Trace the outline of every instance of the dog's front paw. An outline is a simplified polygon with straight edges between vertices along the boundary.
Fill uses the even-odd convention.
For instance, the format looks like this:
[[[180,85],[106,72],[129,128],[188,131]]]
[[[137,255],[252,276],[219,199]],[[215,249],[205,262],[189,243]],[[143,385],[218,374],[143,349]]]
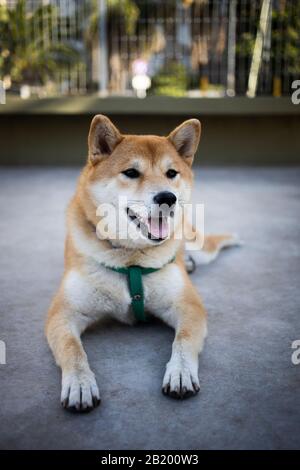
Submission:
[[[63,373],[62,382],[61,403],[63,407],[71,411],[86,412],[91,410],[99,405],[101,401],[98,387],[94,375],[91,371],[83,372],[75,372],[64,374]]]
[[[162,390],[163,394],[169,396],[173,398],[180,399],[188,398],[195,395],[199,392],[200,388],[199,380],[197,371],[197,367],[189,365],[186,361],[182,360],[171,360],[167,365],[166,370],[163,381]]]

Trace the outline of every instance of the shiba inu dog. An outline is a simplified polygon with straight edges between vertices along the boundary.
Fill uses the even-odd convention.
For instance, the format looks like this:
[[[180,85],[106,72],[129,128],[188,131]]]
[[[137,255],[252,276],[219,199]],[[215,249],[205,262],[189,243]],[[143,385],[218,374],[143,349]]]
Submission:
[[[88,160],[80,176],[76,192],[69,206],[67,216],[67,234],[65,248],[65,270],[61,284],[48,312],[46,327],[47,338],[57,363],[62,368],[62,381],[61,402],[63,407],[79,411],[87,411],[100,404],[100,396],[97,384],[81,342],[80,335],[92,324],[108,316],[130,325],[150,314],[162,320],[175,329],[175,337],[170,360],[167,365],[162,384],[163,393],[175,398],[185,398],[195,395],[200,389],[198,374],[198,356],[202,349],[207,330],[206,315],[202,302],[188,275],[194,265],[211,261],[223,247],[236,244],[235,236],[226,235],[201,237],[185,220],[179,208],[190,200],[193,176],[191,166],[200,139],[201,125],[197,119],[187,120],[166,137],[150,136],[122,135],[107,117],[98,114],[92,121],[88,138]],[[191,235],[190,241],[197,250],[193,249],[189,255],[185,254],[185,240],[178,235],[184,224]],[[103,205],[109,205],[104,223],[104,214],[99,214]]]

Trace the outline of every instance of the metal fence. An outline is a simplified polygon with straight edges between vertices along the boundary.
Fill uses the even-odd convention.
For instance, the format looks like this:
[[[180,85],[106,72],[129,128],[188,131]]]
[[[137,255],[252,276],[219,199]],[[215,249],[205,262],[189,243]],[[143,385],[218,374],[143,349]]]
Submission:
[[[300,76],[300,0],[91,0],[0,0],[0,77],[11,94],[20,92],[24,97],[34,94],[41,96],[101,92],[105,94],[144,96],[150,94],[178,96],[271,95],[279,96],[290,93],[291,82]]]

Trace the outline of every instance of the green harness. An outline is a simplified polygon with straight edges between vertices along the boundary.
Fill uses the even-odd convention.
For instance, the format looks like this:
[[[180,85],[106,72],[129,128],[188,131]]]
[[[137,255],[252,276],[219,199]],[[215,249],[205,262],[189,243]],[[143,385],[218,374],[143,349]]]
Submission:
[[[127,276],[131,301],[132,308],[136,319],[143,322],[147,321],[145,316],[144,305],[144,294],[142,276],[150,274],[160,270],[163,266],[159,268],[148,268],[134,265],[127,267],[120,267],[116,268],[105,265],[105,267],[119,273],[126,274]],[[166,264],[172,263],[176,259],[174,257]]]

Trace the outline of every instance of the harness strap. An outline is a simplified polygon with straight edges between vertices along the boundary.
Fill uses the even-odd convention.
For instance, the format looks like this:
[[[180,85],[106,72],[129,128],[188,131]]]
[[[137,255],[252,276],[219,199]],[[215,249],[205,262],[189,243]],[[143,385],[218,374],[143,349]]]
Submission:
[[[127,267],[113,267],[105,265],[105,267],[119,273],[127,275],[128,282],[131,299],[131,303],[134,314],[137,320],[143,322],[147,321],[145,316],[144,307],[144,294],[142,276],[150,274],[160,270],[165,265],[160,268],[148,268],[134,265]],[[174,262],[175,258],[173,257],[167,264]]]

